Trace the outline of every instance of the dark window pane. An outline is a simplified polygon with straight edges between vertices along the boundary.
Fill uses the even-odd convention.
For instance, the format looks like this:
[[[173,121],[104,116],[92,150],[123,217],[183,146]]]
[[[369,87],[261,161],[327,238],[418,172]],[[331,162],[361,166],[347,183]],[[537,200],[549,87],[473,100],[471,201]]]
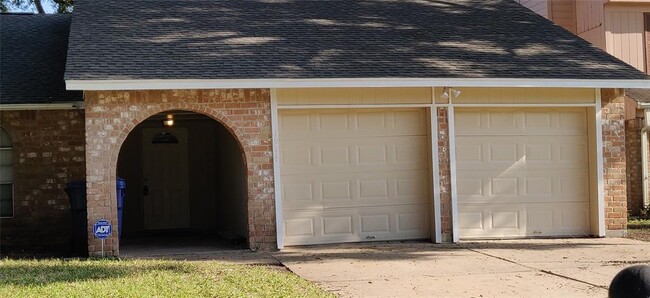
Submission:
[[[0,217],[13,217],[13,195],[12,184],[0,184]]]

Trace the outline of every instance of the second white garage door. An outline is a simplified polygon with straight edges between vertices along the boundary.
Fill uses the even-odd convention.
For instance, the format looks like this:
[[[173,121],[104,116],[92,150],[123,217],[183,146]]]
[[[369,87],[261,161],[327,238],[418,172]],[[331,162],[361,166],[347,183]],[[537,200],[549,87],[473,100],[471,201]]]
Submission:
[[[279,112],[279,131],[281,154],[281,171],[285,245],[313,244],[381,240],[430,238],[430,185],[428,140],[426,111],[421,109],[395,109],[389,110],[367,109],[347,110],[287,110]]]
[[[585,108],[570,109],[459,109],[456,114],[456,146],[459,229],[461,238],[504,238],[513,237],[589,235],[589,174],[588,129]]]

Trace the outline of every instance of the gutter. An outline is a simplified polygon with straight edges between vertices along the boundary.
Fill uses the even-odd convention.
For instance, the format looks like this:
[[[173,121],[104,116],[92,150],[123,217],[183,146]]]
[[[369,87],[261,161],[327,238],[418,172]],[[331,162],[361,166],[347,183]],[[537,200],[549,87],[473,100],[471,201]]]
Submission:
[[[464,87],[535,87],[584,88],[650,88],[650,79],[624,80],[580,79],[533,79],[511,78],[326,78],[321,79],[154,79],[132,80],[79,80],[69,79],[65,81],[67,90],[97,91],[102,90],[155,90],[178,89],[216,89],[239,88],[320,88],[343,87],[443,87],[447,86]]]
[[[28,110],[71,110],[84,109],[84,101],[78,101],[76,102],[47,103],[29,104],[0,104],[0,111],[5,111]]]

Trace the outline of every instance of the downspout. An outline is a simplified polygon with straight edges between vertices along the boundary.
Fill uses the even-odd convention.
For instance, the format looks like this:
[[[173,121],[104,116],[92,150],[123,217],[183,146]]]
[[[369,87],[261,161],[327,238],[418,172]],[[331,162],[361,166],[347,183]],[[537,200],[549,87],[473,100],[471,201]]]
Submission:
[[[643,108],[644,112],[643,126],[640,133],[641,135],[642,170],[643,177],[642,182],[643,196],[643,206],[644,208],[650,205],[650,201],[648,195],[648,182],[649,178],[648,159],[648,133],[650,130],[650,104],[645,104],[639,103],[639,108]]]

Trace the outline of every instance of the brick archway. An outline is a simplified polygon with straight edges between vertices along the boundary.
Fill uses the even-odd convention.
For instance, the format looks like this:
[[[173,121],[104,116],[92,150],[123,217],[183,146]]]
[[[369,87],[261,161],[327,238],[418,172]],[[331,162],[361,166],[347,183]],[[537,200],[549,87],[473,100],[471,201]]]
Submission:
[[[266,89],[237,89],[233,90],[177,90],[155,91],[110,91],[86,92],[86,126],[89,245],[89,254],[94,255],[100,252],[100,242],[92,236],[92,225],[97,219],[104,218],[109,219],[115,226],[117,219],[115,182],[118,158],[121,147],[129,134],[136,126],[153,115],[170,110],[180,110],[193,112],[205,115],[217,121],[230,131],[241,147],[247,172],[248,220],[249,244],[252,249],[272,249],[276,247],[275,238],[275,215],[273,191],[272,153],[270,107],[270,92]],[[105,251],[110,255],[119,255],[119,244],[115,233],[105,242]]]

